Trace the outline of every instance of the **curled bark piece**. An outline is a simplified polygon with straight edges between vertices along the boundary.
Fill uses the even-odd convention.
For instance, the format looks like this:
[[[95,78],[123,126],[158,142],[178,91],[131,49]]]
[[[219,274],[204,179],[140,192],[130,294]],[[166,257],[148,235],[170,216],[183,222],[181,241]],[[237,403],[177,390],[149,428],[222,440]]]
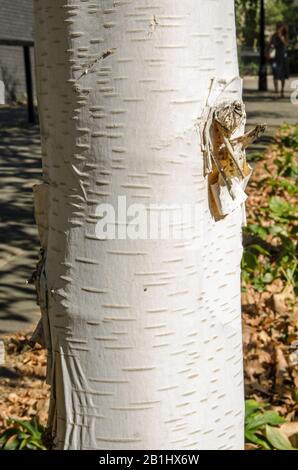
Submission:
[[[232,181],[232,191],[235,198],[232,198],[227,187],[224,182],[220,176],[219,177],[216,183],[211,185],[211,190],[220,216],[226,216],[240,206],[246,201],[247,197],[245,190],[249,179],[251,175],[252,171],[242,180],[235,178]]]
[[[246,116],[244,103],[239,100],[226,100],[225,95],[230,82],[225,85],[218,81],[212,81],[211,87],[204,116],[201,122],[202,149],[204,157],[204,168],[205,176],[209,174],[210,194],[212,199],[210,207],[215,218],[225,217],[242,205],[243,211],[243,223],[246,223],[245,209],[243,205],[247,197],[244,191],[252,172],[251,166],[247,165],[245,151],[246,147],[263,133],[266,127],[265,125],[259,125],[245,134],[236,136],[244,128]],[[232,81],[241,82],[240,78],[235,77]],[[215,92],[216,86],[220,91]],[[219,83],[223,84],[221,90]]]

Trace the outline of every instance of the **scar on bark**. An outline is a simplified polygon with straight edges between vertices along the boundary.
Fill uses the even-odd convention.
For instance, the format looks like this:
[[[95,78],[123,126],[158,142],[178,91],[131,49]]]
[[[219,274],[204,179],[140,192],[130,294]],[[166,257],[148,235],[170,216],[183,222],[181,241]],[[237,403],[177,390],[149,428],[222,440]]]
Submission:
[[[75,81],[74,85],[73,85],[76,90],[77,88],[77,82],[81,80],[84,76],[91,72],[95,65],[102,60],[103,60],[114,53],[116,50],[116,48],[112,48],[104,52],[98,57],[96,58],[86,66],[81,74]]]
[[[152,20],[150,22],[150,30],[148,34],[149,37],[151,37],[156,28],[159,24],[155,15],[154,15]]]

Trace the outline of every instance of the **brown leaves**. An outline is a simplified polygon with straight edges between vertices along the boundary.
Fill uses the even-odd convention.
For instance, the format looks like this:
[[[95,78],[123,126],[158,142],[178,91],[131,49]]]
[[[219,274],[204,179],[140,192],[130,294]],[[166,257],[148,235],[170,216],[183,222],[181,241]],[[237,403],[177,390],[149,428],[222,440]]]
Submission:
[[[29,418],[36,416],[42,424],[46,425],[49,400],[49,386],[45,384],[46,362],[46,355],[45,351],[39,347],[30,348],[28,344],[29,335],[15,334],[4,339],[6,352],[6,361],[1,370],[0,379],[0,430],[6,426],[6,422],[8,417],[19,418]]]
[[[298,411],[297,399],[298,381],[298,313],[292,286],[277,278],[265,287],[263,292],[256,292],[251,285],[246,285],[247,289],[242,298],[244,345],[244,360],[246,391],[247,398],[253,398],[271,404],[274,409],[290,420],[297,419]],[[268,174],[265,170],[265,164],[273,176],[276,171],[274,161],[278,152],[277,145],[272,145],[256,165],[252,180],[248,191],[251,195],[248,199],[248,221],[255,224],[265,226],[271,223],[265,217],[265,212],[261,210],[268,205],[268,189],[265,184],[261,183]]]
[[[298,325],[289,308],[286,304],[282,314],[275,311],[272,303],[268,302],[271,294],[265,293],[260,294],[251,292],[245,294],[244,299],[246,303],[250,295],[250,304],[243,304],[244,360],[246,391],[247,396],[253,398],[272,403],[273,407],[280,408],[279,411],[284,415],[293,417],[298,410],[297,404],[295,400],[295,391],[298,385],[298,375],[297,366],[298,362],[297,345],[293,339],[297,337]]]

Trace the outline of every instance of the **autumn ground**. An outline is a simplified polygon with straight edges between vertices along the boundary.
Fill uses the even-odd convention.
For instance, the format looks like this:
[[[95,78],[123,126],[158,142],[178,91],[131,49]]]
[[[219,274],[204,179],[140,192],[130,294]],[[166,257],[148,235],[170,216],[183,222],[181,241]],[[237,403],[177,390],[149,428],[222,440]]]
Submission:
[[[293,424],[287,426],[295,436],[294,441],[297,448],[298,426],[298,307],[296,299],[297,290],[297,243],[298,221],[297,215],[298,137],[298,125],[291,126],[284,125],[276,134],[274,143],[264,153],[255,155],[256,162],[252,179],[247,192],[249,196],[247,204],[248,216],[248,224],[244,232],[244,254],[242,270],[243,284],[242,306],[244,343],[244,360],[246,396],[266,403]]]
[[[298,326],[293,283],[293,258],[291,258],[291,242],[287,241],[286,234],[293,242],[297,231],[297,219],[293,209],[297,202],[297,192],[294,181],[298,141],[298,127],[289,129],[284,128],[275,141],[262,156],[254,155],[254,173],[248,189],[249,197],[247,205],[248,213],[248,226],[244,234],[245,255],[243,269],[243,296],[242,300],[246,397],[266,403],[292,423],[291,434],[298,434]],[[0,429],[7,427],[7,418],[12,417],[30,418],[36,416],[42,424],[46,423],[49,394],[49,387],[45,384],[46,352],[38,346],[32,348],[29,343],[30,331],[26,333],[12,334],[4,336],[6,355],[5,366],[0,367]],[[281,206],[281,200],[288,205]],[[284,252],[283,243],[288,251]],[[288,159],[288,166],[283,163]]]

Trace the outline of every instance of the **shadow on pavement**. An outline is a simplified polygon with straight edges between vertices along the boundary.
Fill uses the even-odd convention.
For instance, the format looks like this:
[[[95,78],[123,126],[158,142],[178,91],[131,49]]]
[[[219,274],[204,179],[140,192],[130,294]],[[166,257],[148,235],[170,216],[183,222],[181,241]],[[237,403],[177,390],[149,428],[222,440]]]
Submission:
[[[26,108],[18,107],[12,108],[6,107],[0,108],[0,182],[1,186],[0,207],[0,334],[9,332],[27,327],[36,320],[38,311],[35,300],[35,293],[33,288],[26,283],[35,266],[37,258],[39,245],[34,219],[32,185],[41,179],[41,157],[39,131],[38,125],[31,126],[26,122],[27,116]]]

